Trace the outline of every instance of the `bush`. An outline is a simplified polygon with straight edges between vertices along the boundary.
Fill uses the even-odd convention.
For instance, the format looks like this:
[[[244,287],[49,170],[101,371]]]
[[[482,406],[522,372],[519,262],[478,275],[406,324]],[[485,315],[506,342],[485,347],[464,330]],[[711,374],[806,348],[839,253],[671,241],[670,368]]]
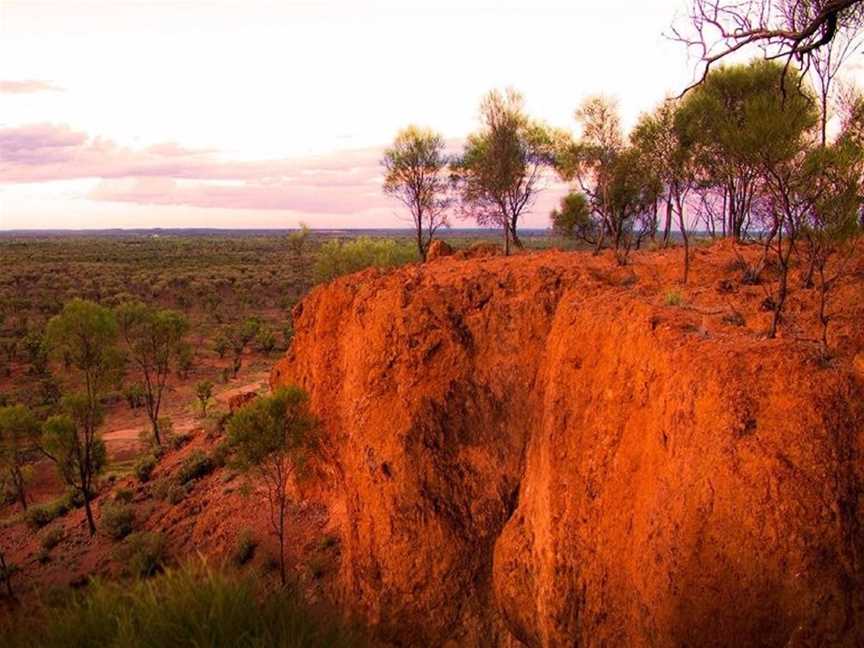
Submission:
[[[276,348],[276,337],[272,330],[268,328],[261,328],[257,334],[255,340],[256,347],[261,352],[265,354],[271,353]]]
[[[309,608],[294,590],[282,590],[265,596],[251,578],[231,578],[220,572],[199,564],[192,564],[148,580],[128,584],[96,582],[39,617],[28,619],[17,629],[0,636],[0,644],[14,648],[37,645],[44,648],[65,648],[71,646],[122,646],[130,648],[146,648],[156,646],[224,646],[298,648],[328,647],[337,648],[364,645],[357,633],[346,629],[324,611]]]
[[[40,544],[45,552],[49,552],[63,540],[64,536],[64,532],[62,528],[58,527],[54,527],[48,530],[40,537]]]
[[[683,298],[681,292],[677,290],[671,290],[666,293],[665,300],[666,305],[671,306],[680,306],[683,302]]]
[[[151,455],[145,455],[139,459],[135,465],[134,470],[136,476],[140,482],[144,483],[150,480],[152,473],[157,466],[157,460],[155,456]]]
[[[36,505],[29,507],[25,516],[28,523],[33,527],[38,529],[43,527],[56,519],[65,515],[71,510],[83,506],[83,496],[78,490],[71,490],[64,495],[50,502],[40,505]]]
[[[325,282],[340,276],[371,267],[387,268],[401,265],[418,260],[415,246],[407,242],[384,239],[374,239],[367,237],[360,237],[346,242],[331,240],[322,245],[317,254],[314,269],[315,282]]]
[[[182,462],[177,476],[179,484],[184,485],[188,482],[205,476],[212,472],[214,468],[213,462],[206,454],[199,450],[195,450]]]
[[[186,433],[182,434],[175,435],[170,438],[170,445],[173,450],[178,450],[180,449],[190,442],[192,438],[191,434]]]
[[[169,504],[174,505],[178,504],[183,501],[190,491],[191,483],[187,483],[186,485],[181,485],[174,481],[170,481],[167,490],[165,497]]]
[[[238,537],[236,545],[232,554],[232,562],[239,566],[246,564],[254,555],[257,546],[257,542],[252,534],[250,530],[244,530]]]
[[[119,502],[106,502],[101,509],[101,528],[109,537],[115,540],[123,539],[133,531],[134,515],[132,508],[127,504]]]
[[[114,497],[115,502],[122,502],[127,504],[131,503],[134,497],[134,492],[130,489],[124,488],[120,488],[115,492]]]
[[[165,559],[164,540],[160,533],[148,532],[137,532],[129,535],[115,552],[115,559],[125,564],[130,575],[143,578],[155,575],[163,568]]]

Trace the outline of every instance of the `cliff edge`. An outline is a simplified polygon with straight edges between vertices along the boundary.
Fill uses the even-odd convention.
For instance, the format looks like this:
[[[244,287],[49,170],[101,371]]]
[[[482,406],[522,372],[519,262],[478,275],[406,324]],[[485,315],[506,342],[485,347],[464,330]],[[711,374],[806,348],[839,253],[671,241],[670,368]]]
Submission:
[[[815,290],[795,289],[779,339],[765,340],[764,289],[740,282],[740,259],[758,252],[722,243],[695,250],[690,285],[677,286],[681,251],[638,253],[626,268],[590,254],[551,252],[504,258],[444,258],[386,273],[371,270],[318,287],[296,308],[293,349],[272,371],[271,385],[295,383],[306,389],[323,426],[313,496],[326,504],[343,537],[339,584],[341,602],[368,622],[382,640],[394,645],[508,646],[861,645],[864,641],[864,362],[864,265],[861,258],[837,290],[831,336],[838,355],[830,364],[820,361],[816,345]]]

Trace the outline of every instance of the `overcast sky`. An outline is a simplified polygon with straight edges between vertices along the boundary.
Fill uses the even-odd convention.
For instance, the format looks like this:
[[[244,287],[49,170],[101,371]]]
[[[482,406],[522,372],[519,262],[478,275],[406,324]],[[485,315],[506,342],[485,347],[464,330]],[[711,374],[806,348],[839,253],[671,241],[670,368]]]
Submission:
[[[530,114],[558,127],[576,128],[573,111],[585,96],[601,92],[618,98],[626,124],[689,81],[695,66],[681,46],[663,37],[685,0],[536,0],[485,2],[474,0],[306,0],[0,0],[0,228],[203,227],[295,227],[301,220],[315,227],[404,227],[399,206],[381,195],[380,152],[400,128],[410,123],[432,126],[456,144],[476,126],[478,99],[491,88],[512,86],[524,93]],[[527,226],[546,227],[549,210],[562,191],[554,185],[526,219]]]

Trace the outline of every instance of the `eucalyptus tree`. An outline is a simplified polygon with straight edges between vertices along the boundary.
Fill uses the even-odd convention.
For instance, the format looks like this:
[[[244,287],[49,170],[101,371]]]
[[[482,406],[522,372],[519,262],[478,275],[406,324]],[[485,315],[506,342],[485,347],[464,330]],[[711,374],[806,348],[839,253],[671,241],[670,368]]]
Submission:
[[[469,135],[462,156],[452,162],[451,176],[461,196],[463,214],[476,220],[480,226],[499,226],[503,230],[505,253],[509,255],[511,241],[518,248],[523,247],[518,235],[519,218],[531,207],[544,186],[544,170],[553,164],[553,133],[548,127],[529,118],[524,108],[524,99],[517,91],[510,89],[503,93],[493,89],[481,102],[480,113],[481,127],[479,131]]]
[[[622,131],[616,105],[606,97],[591,97],[586,100],[575,114],[582,127],[582,134],[577,140],[563,134],[557,138],[555,165],[561,179],[576,184],[577,192],[585,198],[592,219],[596,221],[595,251],[599,251],[609,239],[620,262],[624,261],[634,241],[634,232],[640,230],[636,240],[656,223],[656,206],[660,193],[660,182],[653,170],[645,166],[638,150],[627,144]]]
[[[683,283],[687,283],[690,265],[689,236],[686,209],[687,197],[695,181],[692,151],[683,140],[676,126],[678,103],[670,100],[659,105],[654,112],[642,115],[631,135],[631,140],[639,154],[644,167],[653,171],[659,180],[666,208],[666,222],[664,230],[664,245],[668,244],[673,214],[677,216],[677,223],[684,245]]]
[[[864,196],[861,191],[864,184],[864,144],[858,135],[864,123],[864,99],[859,99],[861,105],[856,119],[847,121],[837,141],[810,152],[803,164],[802,172],[806,180],[806,190],[810,199],[803,226],[803,234],[807,241],[806,251],[810,258],[810,269],[815,274],[819,297],[818,318],[820,326],[820,346],[823,358],[827,359],[830,355],[828,331],[832,316],[829,306],[830,295],[847,271],[861,240],[863,225],[861,218]]]
[[[692,152],[695,178],[699,192],[720,192],[724,208],[722,234],[738,240],[745,239],[752,225],[754,200],[758,200],[766,175],[766,161],[772,166],[799,153],[803,133],[812,127],[812,98],[803,92],[781,93],[781,84],[797,85],[797,76],[790,80],[782,80],[785,71],[780,63],[757,60],[745,65],[721,67],[709,74],[705,81],[684,99],[676,115],[676,130],[683,145]]]
[[[279,544],[280,575],[282,586],[286,584],[285,542],[286,538],[286,517],[290,500],[290,491],[292,480],[299,476],[305,466],[314,443],[316,421],[309,409],[307,394],[297,387],[290,387],[278,390],[270,396],[257,399],[236,412],[229,422],[229,443],[234,452],[237,466],[259,477],[264,485],[264,496],[267,502],[271,529],[276,536]]]
[[[92,302],[80,299],[74,299],[65,304],[63,310],[49,321],[46,330],[46,342],[51,353],[65,362],[78,386],[77,392],[64,398],[63,406],[66,413],[49,419],[44,426],[45,445],[48,456],[56,463],[62,477],[81,492],[84,501],[91,536],[96,530],[90,503],[94,493],[95,479],[105,462],[104,446],[98,433],[103,417],[100,401],[108,386],[118,378],[122,364],[117,346],[118,330],[116,318],[111,310]]]
[[[178,366],[183,356],[186,345],[183,339],[188,330],[188,322],[182,314],[171,310],[160,310],[140,302],[127,302],[116,308],[116,318],[127,355],[139,374],[144,388],[145,411],[151,424],[155,442],[160,447],[162,443],[161,432],[159,428],[159,417],[164,393],[172,366]]]
[[[26,510],[28,505],[26,491],[26,468],[32,459],[38,444],[40,429],[39,422],[31,411],[25,406],[20,404],[0,407],[0,482],[8,482],[12,488],[22,508]]]
[[[408,126],[398,133],[392,145],[385,150],[381,163],[385,170],[384,193],[402,202],[409,211],[414,227],[419,257],[425,261],[429,246],[437,231],[448,224],[447,210],[451,202],[449,195],[450,182],[447,172],[449,160],[445,152],[445,142],[442,136],[430,129]]]

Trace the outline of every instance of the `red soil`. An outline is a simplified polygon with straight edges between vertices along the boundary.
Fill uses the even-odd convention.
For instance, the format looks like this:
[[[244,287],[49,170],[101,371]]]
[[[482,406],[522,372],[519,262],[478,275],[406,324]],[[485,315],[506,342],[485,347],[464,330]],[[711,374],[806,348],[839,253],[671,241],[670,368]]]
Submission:
[[[507,258],[445,258],[387,273],[368,271],[318,288],[296,308],[293,351],[273,369],[272,385],[296,383],[307,389],[324,426],[319,478],[308,493],[327,506],[343,537],[339,592],[342,604],[367,620],[382,638],[398,645],[514,645],[516,639],[530,646],[601,645],[639,646],[728,645],[864,645],[864,511],[861,506],[864,437],[864,258],[859,257],[833,298],[832,362],[819,361],[814,290],[801,289],[798,269],[779,338],[765,339],[771,314],[761,309],[766,288],[742,284],[738,253],[751,261],[759,251],[723,243],[695,249],[689,286],[679,286],[681,250],[635,254],[630,265],[619,268],[610,257],[554,252]],[[680,290],[682,305],[668,305],[669,289]]]

